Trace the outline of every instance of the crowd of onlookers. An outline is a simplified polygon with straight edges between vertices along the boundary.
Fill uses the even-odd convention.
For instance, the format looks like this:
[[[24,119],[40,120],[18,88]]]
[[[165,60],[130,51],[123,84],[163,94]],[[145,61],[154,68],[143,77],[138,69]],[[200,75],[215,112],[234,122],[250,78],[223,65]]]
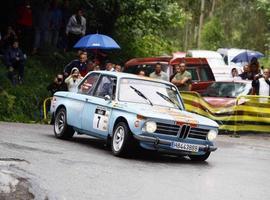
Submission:
[[[59,0],[43,0],[37,1],[32,5],[30,0],[24,0],[23,3],[16,8],[16,15],[13,21],[4,30],[0,30],[0,53],[2,60],[8,69],[8,77],[12,82],[14,84],[23,83],[24,65],[26,59],[26,55],[33,55],[39,53],[39,50],[48,46],[66,51],[72,50],[74,45],[86,32],[86,18],[83,16],[84,12],[82,8],[78,8],[73,12],[69,5],[70,1],[68,0],[63,0],[61,4]]]
[[[89,72],[92,71],[106,70],[109,71],[122,72],[122,68],[121,65],[109,62],[104,65],[101,65],[100,62],[95,59],[94,61],[88,59],[88,55],[87,51],[79,50],[78,53],[78,58],[73,60],[64,67],[63,72],[57,74],[53,81],[49,86],[48,84],[47,90],[50,91],[51,95],[58,91],[69,91],[73,92],[76,91],[76,88],[81,79]]]

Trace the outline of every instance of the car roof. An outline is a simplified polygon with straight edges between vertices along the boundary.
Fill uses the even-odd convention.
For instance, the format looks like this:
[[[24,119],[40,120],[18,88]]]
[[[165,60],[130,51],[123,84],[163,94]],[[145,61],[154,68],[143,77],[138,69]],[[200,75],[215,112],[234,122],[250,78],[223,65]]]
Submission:
[[[187,52],[188,56],[189,54],[193,54],[190,56],[195,57],[211,58],[218,58],[222,59],[222,57],[220,53],[216,51],[204,50],[188,50],[188,54]]]

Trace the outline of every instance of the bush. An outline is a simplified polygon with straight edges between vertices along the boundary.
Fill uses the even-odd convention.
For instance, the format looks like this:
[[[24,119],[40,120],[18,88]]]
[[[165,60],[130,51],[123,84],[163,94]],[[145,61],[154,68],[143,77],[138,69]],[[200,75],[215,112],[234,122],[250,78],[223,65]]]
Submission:
[[[25,79],[23,84],[19,85],[13,86],[6,76],[7,71],[5,66],[0,62],[0,121],[26,122],[41,122],[43,118],[43,114],[42,109],[44,99],[50,95],[46,88],[53,79],[57,73],[62,71],[64,66],[71,60],[74,59],[74,53],[69,53],[63,54],[56,52],[43,56],[37,56],[29,57],[26,63],[25,68]]]

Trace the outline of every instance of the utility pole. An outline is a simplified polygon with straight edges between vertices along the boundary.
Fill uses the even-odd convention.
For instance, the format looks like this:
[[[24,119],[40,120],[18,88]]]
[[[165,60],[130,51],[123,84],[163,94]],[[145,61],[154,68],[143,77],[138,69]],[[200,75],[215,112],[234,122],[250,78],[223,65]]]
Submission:
[[[204,16],[205,0],[201,0],[201,11],[200,16],[199,27],[198,34],[197,47],[200,48],[201,48],[201,35],[203,23],[204,17]]]

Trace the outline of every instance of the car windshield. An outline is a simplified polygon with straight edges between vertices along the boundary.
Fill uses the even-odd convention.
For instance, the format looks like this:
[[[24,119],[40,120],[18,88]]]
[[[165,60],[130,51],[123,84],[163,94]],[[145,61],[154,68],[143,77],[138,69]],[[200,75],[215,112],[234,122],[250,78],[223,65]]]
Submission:
[[[174,86],[167,84],[163,83],[144,80],[139,79],[135,79],[123,78],[125,79],[121,79],[120,83],[119,94],[119,101],[138,103],[153,105],[168,107],[177,108],[183,109],[179,94]]]
[[[248,85],[247,83],[233,82],[213,82],[206,90],[206,91],[203,95],[203,96],[216,97],[222,97],[235,98],[240,95],[243,94],[243,95],[247,95],[249,91],[248,90]]]

